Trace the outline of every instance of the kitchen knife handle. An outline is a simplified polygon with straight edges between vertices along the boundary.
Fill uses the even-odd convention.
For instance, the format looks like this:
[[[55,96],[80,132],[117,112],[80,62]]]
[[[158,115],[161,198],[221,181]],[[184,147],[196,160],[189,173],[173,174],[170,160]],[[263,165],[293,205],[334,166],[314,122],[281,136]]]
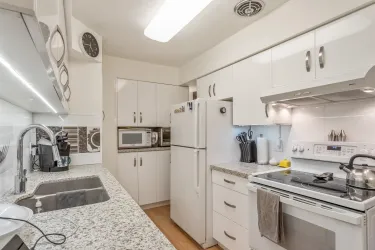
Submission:
[[[319,60],[319,62],[320,68],[324,68],[325,66],[325,55],[324,46],[321,46],[319,50],[319,56],[318,54]]]
[[[236,238],[230,235],[225,231],[224,230],[224,234],[229,238],[233,240],[236,240]]]
[[[312,52],[308,51],[306,53],[305,63],[306,67],[306,71],[309,72],[311,71],[311,53]]]

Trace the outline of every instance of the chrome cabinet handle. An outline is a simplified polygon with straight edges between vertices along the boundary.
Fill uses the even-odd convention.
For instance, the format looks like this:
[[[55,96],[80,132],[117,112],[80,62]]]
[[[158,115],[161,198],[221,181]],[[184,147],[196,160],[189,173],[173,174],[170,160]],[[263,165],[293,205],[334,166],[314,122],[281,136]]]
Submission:
[[[106,120],[105,119],[105,113],[103,109],[102,111],[102,121]]]
[[[319,62],[320,68],[324,68],[325,66],[325,55],[324,46],[321,46],[319,50],[319,56],[318,54],[319,60]]]
[[[210,85],[208,90],[209,96],[210,98],[211,96],[211,85]]]
[[[143,163],[142,158],[141,156],[140,161],[140,165],[141,167]]]
[[[269,106],[268,102],[266,105],[265,103],[265,112],[266,118],[269,118],[268,110]]]
[[[213,95],[216,96],[215,87],[216,87],[216,83],[214,83],[213,86]]]
[[[224,182],[231,184],[235,184],[235,182],[225,179],[224,178]]]
[[[233,208],[236,208],[236,206],[226,202],[225,200],[224,203],[226,206]]]
[[[134,112],[133,115],[133,120],[135,124],[136,122],[136,112]]]
[[[225,231],[224,230],[224,234],[229,238],[233,240],[236,240],[236,238],[230,235]]]
[[[143,120],[142,117],[142,112],[140,112],[140,122],[141,124]]]
[[[134,167],[136,167],[136,157],[134,157]]]
[[[309,72],[311,71],[311,53],[312,52],[308,51],[306,53],[305,63],[306,67],[306,71]]]

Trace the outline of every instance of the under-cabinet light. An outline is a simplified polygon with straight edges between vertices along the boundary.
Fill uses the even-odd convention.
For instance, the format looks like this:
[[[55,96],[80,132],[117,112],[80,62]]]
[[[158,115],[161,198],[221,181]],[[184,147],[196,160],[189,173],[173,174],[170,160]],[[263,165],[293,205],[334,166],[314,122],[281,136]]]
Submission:
[[[366,87],[362,89],[361,88],[362,92],[369,93],[374,93],[375,91],[375,89],[371,87]]]
[[[145,36],[149,37],[151,39],[161,42],[167,42],[173,37],[207,6],[212,0],[166,0],[162,6],[144,31]]]
[[[21,75],[1,56],[0,57],[0,63],[14,76],[26,87],[33,93],[43,102],[55,113],[58,113],[56,109],[31,85],[33,84],[30,83]]]

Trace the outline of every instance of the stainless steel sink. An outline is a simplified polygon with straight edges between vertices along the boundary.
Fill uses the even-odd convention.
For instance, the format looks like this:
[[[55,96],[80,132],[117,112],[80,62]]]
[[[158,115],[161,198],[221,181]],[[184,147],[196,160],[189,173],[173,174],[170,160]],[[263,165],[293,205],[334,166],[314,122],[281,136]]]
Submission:
[[[68,208],[73,207],[86,205],[103,202],[109,200],[109,196],[102,183],[99,177],[89,177],[80,179],[61,181],[41,184],[32,197],[23,199],[18,201],[17,204],[23,206],[30,208],[35,213],[39,213]],[[38,200],[41,202],[41,209],[37,209],[36,204]]]

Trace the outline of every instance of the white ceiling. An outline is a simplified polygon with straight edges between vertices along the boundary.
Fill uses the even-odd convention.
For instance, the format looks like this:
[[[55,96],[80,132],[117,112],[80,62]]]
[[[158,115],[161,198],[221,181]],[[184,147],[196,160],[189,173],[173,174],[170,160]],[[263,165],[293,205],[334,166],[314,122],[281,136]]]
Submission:
[[[234,14],[233,7],[241,0],[214,0],[193,20],[180,32],[167,43],[161,43],[151,40],[143,35],[144,30],[163,2],[164,0],[75,0],[73,3],[73,15],[95,31],[103,36],[104,48],[104,53],[108,55],[172,66],[180,66],[190,60],[224,40],[281,5],[288,0],[264,0],[265,4],[265,8],[257,15],[251,18],[244,17],[240,17]],[[183,11],[183,5],[180,10]]]

